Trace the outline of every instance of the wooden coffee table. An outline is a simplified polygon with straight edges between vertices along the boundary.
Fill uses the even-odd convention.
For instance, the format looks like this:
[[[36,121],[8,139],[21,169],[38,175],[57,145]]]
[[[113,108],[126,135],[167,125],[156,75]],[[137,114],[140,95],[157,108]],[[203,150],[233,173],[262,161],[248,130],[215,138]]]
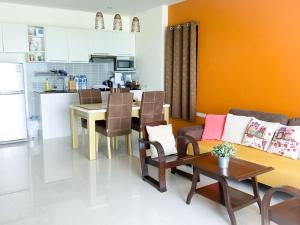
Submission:
[[[199,194],[223,205],[227,208],[230,219],[232,225],[236,225],[236,221],[234,213],[236,211],[257,202],[259,207],[261,210],[261,199],[259,195],[257,176],[259,175],[273,170],[273,168],[260,165],[235,158],[230,160],[229,168],[225,170],[221,170],[218,166],[218,159],[210,153],[206,153],[200,155],[200,156],[189,161],[189,163],[193,165],[194,171],[191,189],[188,195],[186,203],[190,204],[192,198],[195,192]],[[252,181],[253,190],[254,196],[233,188],[228,185],[227,180],[243,181],[249,179]],[[199,179],[200,174],[207,176],[218,181],[218,182],[201,188],[197,188],[197,184],[200,180]]]

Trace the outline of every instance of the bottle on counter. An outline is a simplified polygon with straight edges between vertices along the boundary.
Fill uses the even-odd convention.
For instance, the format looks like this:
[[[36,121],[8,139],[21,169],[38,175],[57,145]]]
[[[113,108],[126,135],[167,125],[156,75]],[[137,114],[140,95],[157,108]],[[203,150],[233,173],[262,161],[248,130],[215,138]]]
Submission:
[[[82,89],[87,89],[87,76],[86,75],[82,75]]]
[[[79,82],[78,81],[79,85],[79,90],[82,90],[83,84],[83,78],[81,74],[78,78]]]
[[[77,91],[80,90],[79,85],[79,77],[77,76],[75,76],[74,80],[76,89]]]
[[[44,85],[44,90],[45,92],[50,91],[52,90],[50,82],[48,78],[47,78]]]

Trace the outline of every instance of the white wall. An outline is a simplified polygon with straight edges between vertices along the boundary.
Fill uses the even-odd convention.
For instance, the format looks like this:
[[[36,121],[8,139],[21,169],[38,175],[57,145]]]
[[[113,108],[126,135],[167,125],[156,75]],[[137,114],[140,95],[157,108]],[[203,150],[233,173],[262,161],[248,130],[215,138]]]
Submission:
[[[165,47],[165,32],[168,22],[168,6],[162,6],[143,12],[138,15],[141,24],[141,32],[136,34],[136,46],[137,74],[144,90],[164,90],[164,75],[165,71],[164,67]]]
[[[5,3],[0,2],[0,22],[17,23],[27,24],[32,25],[49,25],[53,26],[74,27],[79,28],[94,29],[96,9],[95,8],[95,13],[81,11],[61,9],[33,6],[17,4]],[[113,21],[114,15],[104,14],[105,26],[106,30],[112,30],[113,26]],[[128,16],[124,16],[120,15],[122,16],[123,28],[124,31],[129,31],[131,20],[132,18]],[[101,7],[98,9],[101,10]]]

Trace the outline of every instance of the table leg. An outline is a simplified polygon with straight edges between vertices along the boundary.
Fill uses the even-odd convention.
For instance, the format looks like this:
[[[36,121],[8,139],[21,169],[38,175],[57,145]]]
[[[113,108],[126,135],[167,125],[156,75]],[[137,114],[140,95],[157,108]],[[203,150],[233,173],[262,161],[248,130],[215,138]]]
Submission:
[[[186,201],[187,204],[190,204],[192,198],[196,190],[198,179],[199,181],[199,176],[200,174],[198,169],[196,168],[194,168],[193,171],[193,176],[191,188]]]
[[[232,208],[231,201],[231,197],[229,191],[229,187],[226,180],[222,178],[219,179],[219,184],[221,185],[223,194],[225,196],[223,196],[225,203],[226,208],[228,212],[230,219],[232,225],[236,225],[236,221],[233,209]]]
[[[76,111],[73,109],[71,109],[71,123],[72,139],[72,145],[73,149],[79,148],[78,147],[78,127],[77,118],[78,118],[76,114]]]
[[[89,160],[93,160],[96,159],[96,151],[95,134],[96,136],[95,127],[95,119],[93,115],[94,114],[88,114],[87,123],[88,121],[88,132],[89,150],[89,157],[88,155]]]
[[[256,177],[252,177],[251,180],[252,180],[253,192],[256,199],[257,197],[257,202],[261,213],[261,199],[259,193],[257,178]]]
[[[218,183],[219,187],[220,194],[219,192],[220,196],[221,202],[224,206],[225,204],[224,194],[223,190],[222,185],[219,181]]]
[[[169,107],[164,107],[163,109],[164,119],[167,123],[168,125],[169,123]]]

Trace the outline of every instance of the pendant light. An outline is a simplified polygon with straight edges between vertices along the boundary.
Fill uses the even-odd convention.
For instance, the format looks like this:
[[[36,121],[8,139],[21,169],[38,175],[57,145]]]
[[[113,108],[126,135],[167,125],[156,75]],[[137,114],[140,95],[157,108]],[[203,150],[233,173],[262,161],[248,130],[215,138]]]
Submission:
[[[118,31],[122,31],[122,19],[120,15],[121,14],[116,14],[114,18],[113,29],[113,30]]]
[[[102,12],[98,12],[96,13],[95,22],[95,27],[96,31],[98,29],[105,29],[104,22],[104,18]]]
[[[131,33],[132,32],[140,32],[140,25],[139,18],[138,17],[134,17],[132,21]]]

